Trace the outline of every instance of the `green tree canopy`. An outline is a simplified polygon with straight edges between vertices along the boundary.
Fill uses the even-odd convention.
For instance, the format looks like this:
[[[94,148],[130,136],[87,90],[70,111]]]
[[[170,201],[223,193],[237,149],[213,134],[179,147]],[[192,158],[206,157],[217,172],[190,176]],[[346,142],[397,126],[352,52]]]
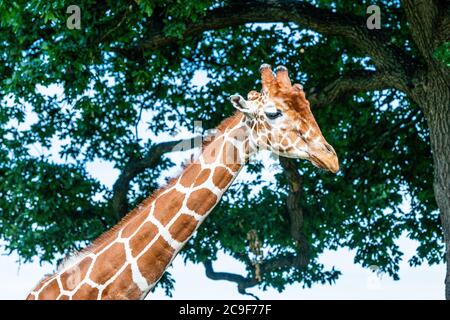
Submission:
[[[281,159],[272,184],[263,182],[264,163],[250,163],[246,170],[256,178],[234,185],[181,253],[186,260],[204,264],[207,277],[237,282],[240,293],[253,286],[283,290],[285,285],[297,282],[305,286],[336,281],[341,273],[336,268],[326,269],[318,260],[324,250],[344,247],[356,250],[355,262],[365,266],[375,265],[397,280],[402,253],[395,241],[403,234],[420,243],[409,263],[413,265],[443,262],[450,231],[450,211],[448,190],[449,120],[449,3],[432,0],[416,8],[412,1],[328,1],[159,1],[78,1],[81,12],[81,29],[70,29],[66,26],[68,1],[7,1],[0,2],[0,236],[7,250],[18,252],[26,261],[36,257],[42,261],[53,261],[57,256],[82,247],[113,225],[129,210],[158,187],[157,179],[173,165],[166,155],[178,141],[157,142],[137,135],[137,126],[144,123],[153,135],[176,134],[179,127],[192,128],[194,121],[201,120],[208,130],[233,112],[228,96],[236,92],[243,94],[260,87],[258,69],[262,62],[286,65],[295,80],[303,84],[313,107],[313,112],[328,141],[337,150],[342,170],[335,176],[317,169],[305,162]],[[87,173],[86,165],[95,160],[111,162],[120,174],[113,188],[108,188]],[[247,274],[216,273],[212,264],[220,250],[246,264]],[[376,3],[381,9],[381,30],[368,30],[366,7]],[[207,84],[198,87],[193,80],[200,71],[207,77]],[[45,89],[53,86],[63,89],[61,95],[47,95]],[[405,196],[411,201],[410,211],[402,211],[400,206]],[[162,283],[170,293],[172,281],[168,276]]]

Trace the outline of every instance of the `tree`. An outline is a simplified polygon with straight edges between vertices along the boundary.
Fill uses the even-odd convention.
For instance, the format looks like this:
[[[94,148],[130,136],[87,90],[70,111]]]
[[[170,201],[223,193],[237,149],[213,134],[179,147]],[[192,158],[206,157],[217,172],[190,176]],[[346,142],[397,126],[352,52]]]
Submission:
[[[282,159],[273,184],[264,184],[262,177],[263,163],[251,163],[246,170],[256,178],[246,183],[235,184],[181,254],[188,260],[204,264],[207,277],[235,282],[241,293],[254,286],[282,290],[287,283],[298,282],[308,287],[317,282],[335,282],[341,272],[333,268],[328,270],[317,261],[323,250],[344,247],[356,249],[355,262],[367,266],[375,265],[396,279],[402,254],[394,241],[403,233],[420,242],[411,264],[447,262],[446,298],[450,300],[450,134],[450,80],[449,65],[450,5],[445,1],[371,1],[356,5],[353,1],[259,1],[118,1],[110,2],[78,1],[81,13],[80,29],[70,29],[66,26],[68,1],[3,1],[0,5],[0,88],[1,100],[0,125],[1,135],[0,166],[0,234],[8,250],[18,252],[26,261],[36,256],[43,261],[51,261],[60,254],[79,248],[99,235],[157,187],[156,179],[172,165],[166,155],[177,142],[172,140],[160,143],[138,136],[137,125],[145,123],[153,134],[176,133],[178,124],[188,127],[198,118],[211,129],[233,111],[226,98],[235,91],[243,94],[258,87],[257,70],[262,62],[287,65],[304,85],[320,126],[340,157],[342,170],[336,177],[320,171],[301,161]],[[112,163],[121,173],[111,190],[87,174],[86,165],[97,158]],[[219,249],[246,264],[248,274],[217,273],[212,266]],[[366,24],[368,5],[379,5],[381,12],[381,29],[369,29]],[[199,87],[191,83],[200,70],[208,75],[207,85]],[[49,97],[43,89],[55,84],[62,88],[63,94]],[[411,209],[405,213],[399,206],[405,196],[410,199]],[[172,280],[167,276],[162,283],[170,294]],[[150,111],[152,119],[141,119]]]

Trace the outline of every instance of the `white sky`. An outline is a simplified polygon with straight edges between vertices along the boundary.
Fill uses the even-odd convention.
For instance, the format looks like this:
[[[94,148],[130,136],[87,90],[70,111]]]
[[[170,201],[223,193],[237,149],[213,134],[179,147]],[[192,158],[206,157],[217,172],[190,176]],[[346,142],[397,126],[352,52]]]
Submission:
[[[354,253],[345,249],[341,249],[335,252],[327,252],[322,255],[320,260],[327,266],[335,265],[343,274],[335,285],[315,285],[310,289],[302,289],[299,284],[290,285],[281,294],[272,289],[264,291],[255,288],[248,290],[263,299],[443,299],[445,267],[441,265],[430,267],[426,265],[416,268],[409,267],[406,262],[413,253],[415,245],[412,240],[400,239],[400,247],[405,253],[405,260],[401,264],[399,281],[394,281],[386,275],[377,276],[373,273],[353,263]],[[225,281],[216,281],[210,280],[205,276],[203,266],[190,263],[184,264],[182,258],[178,256],[169,270],[176,281],[173,295],[174,299],[249,299],[251,298],[238,294],[235,284]],[[17,256],[14,254],[10,256],[0,256],[0,299],[24,299],[27,294],[38,282],[44,274],[51,273],[54,267],[48,263],[41,266],[37,263],[17,264]],[[231,258],[222,255],[214,265],[216,271],[243,272],[243,266]],[[161,288],[154,293],[149,295],[147,299],[168,299]]]
[[[372,272],[353,263],[354,252],[346,249],[341,249],[337,251],[326,251],[319,260],[327,267],[334,266],[343,273],[335,285],[315,285],[310,289],[302,289],[301,285],[297,284],[290,285],[281,294],[272,289],[263,292],[256,287],[248,290],[263,299],[444,299],[444,285],[445,269],[443,264],[431,267],[427,265],[415,268],[408,267],[407,261],[414,253],[417,244],[403,236],[398,242],[400,248],[405,254],[404,259],[401,264],[399,281],[394,281],[386,275],[377,276]],[[184,264],[180,255],[169,270],[176,281],[173,293],[173,298],[178,299],[252,299],[238,293],[235,284],[225,281],[217,281],[209,280],[205,275],[203,266],[190,263]],[[36,262],[19,265],[17,254],[6,256],[0,243],[0,299],[23,299],[28,293],[46,273],[52,273],[55,267],[47,263],[42,265]],[[95,161],[87,165],[87,169],[92,176],[98,179],[110,188],[118,176],[117,170],[113,169],[111,164],[103,161]],[[214,265],[216,271],[223,271],[239,273],[245,275],[243,265],[229,257],[222,255]],[[145,123],[151,118],[151,114],[144,113],[139,128],[139,136],[159,140],[174,138],[167,135],[155,137],[149,132]],[[179,170],[179,164],[187,158],[188,153],[174,153],[169,157],[178,164],[168,175],[172,175]],[[265,170],[264,178],[269,181],[273,174],[274,161],[266,154],[261,156],[268,168],[272,165],[272,170]],[[155,293],[149,295],[148,299],[167,299],[162,289],[158,289]],[[59,143],[55,140],[55,145],[49,153],[54,161],[60,161],[57,152]],[[39,88],[49,94],[61,94],[61,89],[54,86],[48,89]],[[193,82],[199,86],[208,83],[200,73]],[[32,114],[24,125],[24,129],[36,119]],[[249,177],[243,171],[237,180],[244,180]],[[41,148],[30,148],[31,153],[43,152]],[[190,132],[183,128],[180,133],[184,137]]]

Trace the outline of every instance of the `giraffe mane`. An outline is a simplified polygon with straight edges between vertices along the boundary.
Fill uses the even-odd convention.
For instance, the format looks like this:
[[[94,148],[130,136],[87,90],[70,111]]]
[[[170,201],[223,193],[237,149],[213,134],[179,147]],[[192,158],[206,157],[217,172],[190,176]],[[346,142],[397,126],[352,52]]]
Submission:
[[[59,272],[69,268],[75,265],[90,253],[90,251],[83,249],[83,250],[69,254],[64,257],[62,262],[60,262],[57,266],[57,272]]]
[[[240,111],[239,110],[235,111],[233,115],[222,120],[220,124],[215,128],[218,132],[223,133],[224,133],[227,128],[237,119],[241,117],[244,114]],[[214,137],[217,133],[213,133],[208,135],[203,139],[202,148],[199,153],[200,155],[203,150],[205,150],[208,145],[212,142]]]

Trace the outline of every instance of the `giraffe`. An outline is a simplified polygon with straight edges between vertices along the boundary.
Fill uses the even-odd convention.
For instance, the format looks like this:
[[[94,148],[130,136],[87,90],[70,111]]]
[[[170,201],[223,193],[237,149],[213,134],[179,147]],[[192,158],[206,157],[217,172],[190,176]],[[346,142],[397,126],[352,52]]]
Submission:
[[[27,299],[32,300],[56,299],[65,300],[92,299],[143,299],[156,284],[177,254],[218,202],[250,157],[260,149],[267,149],[281,156],[308,160],[314,165],[334,173],[339,170],[339,162],[335,151],[325,140],[315,120],[301,85],[297,84],[291,85],[287,68],[278,65],[274,74],[269,64],[263,64],[260,68],[262,87],[261,92],[249,91],[246,101],[241,95],[230,96],[231,103],[237,110],[234,115],[222,122],[217,128],[216,133],[209,143],[203,145],[202,150],[197,159],[188,164],[179,176],[145,200],[128,214],[114,227],[102,235],[89,246],[63,264],[55,274],[47,276],[29,293]]]

